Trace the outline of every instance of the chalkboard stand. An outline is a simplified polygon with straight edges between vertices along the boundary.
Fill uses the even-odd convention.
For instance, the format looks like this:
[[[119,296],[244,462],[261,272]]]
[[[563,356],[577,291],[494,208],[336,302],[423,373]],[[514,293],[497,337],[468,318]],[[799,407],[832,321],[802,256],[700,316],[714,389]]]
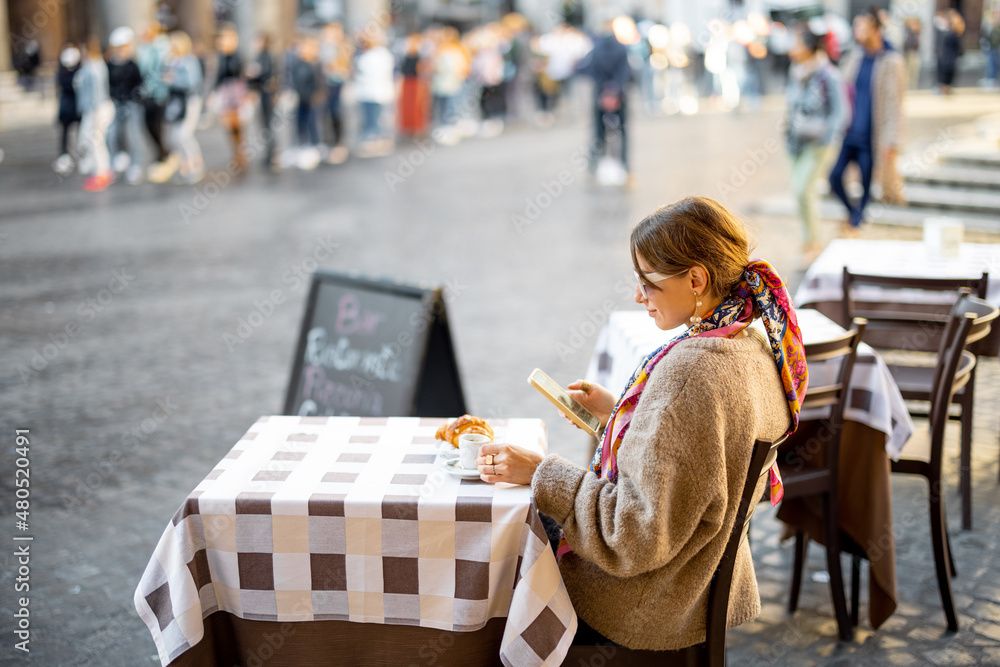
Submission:
[[[331,314],[320,312],[321,293],[351,293],[359,296],[363,303],[365,298],[376,299],[384,306],[390,301],[398,304],[398,308],[425,324],[421,327],[405,326],[399,329],[380,333],[382,337],[407,333],[412,336],[413,353],[403,354],[410,367],[401,370],[405,386],[397,399],[383,406],[382,412],[377,414],[362,408],[356,416],[398,416],[453,417],[467,412],[461,379],[447,316],[446,305],[441,288],[360,276],[356,274],[320,270],[314,273],[303,318],[291,376],[282,414],[298,414],[309,333],[317,323],[328,319]],[[352,373],[350,378],[338,378],[345,382],[357,383],[357,373]]]

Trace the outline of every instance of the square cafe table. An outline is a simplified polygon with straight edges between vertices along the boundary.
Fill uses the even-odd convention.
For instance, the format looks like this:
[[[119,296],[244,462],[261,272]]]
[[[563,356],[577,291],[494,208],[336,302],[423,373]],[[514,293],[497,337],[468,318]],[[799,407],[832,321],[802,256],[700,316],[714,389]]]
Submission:
[[[891,504],[890,459],[897,460],[915,428],[899,390],[882,358],[870,346],[861,343],[853,370],[841,438],[839,478],[840,527],[871,561],[869,618],[873,627],[878,628],[894,611],[897,605],[894,540]],[[632,373],[645,356],[680,332],[659,330],[643,310],[612,312],[607,325],[601,330],[586,376],[587,380],[600,383],[617,395],[622,392]],[[794,499],[781,503],[777,517],[792,527],[803,530],[815,541],[822,543],[822,527],[819,503],[809,499]],[[799,309],[797,315],[804,342],[816,343],[840,337],[845,331],[838,324],[815,310]],[[838,363],[810,364],[810,384],[814,386],[832,383],[839,368]],[[821,424],[829,409],[801,413],[802,429]],[[758,319],[753,326],[760,328],[762,323]]]
[[[417,653],[437,664],[532,666],[560,665],[576,632],[577,620],[528,486],[498,485],[446,475],[434,434],[443,419],[273,416],[260,418],[186,499],[161,537],[135,592],[135,606],[152,635],[162,665],[301,665],[408,664]],[[497,440],[546,451],[545,425],[538,419],[491,420]]]
[[[989,275],[986,300],[994,306],[1000,306],[1000,244],[961,244],[958,257],[939,257],[929,255],[923,241],[909,241],[848,239],[834,239],[808,269],[795,295],[794,301],[797,306],[815,308],[843,326],[850,324],[842,321],[843,271],[845,267],[855,273],[904,278],[979,278],[985,270]],[[861,285],[853,290],[855,301],[867,303],[894,302],[933,305],[954,302],[952,293],[937,293],[920,290],[888,290],[880,287]],[[994,327],[988,337],[976,345],[975,353],[995,357],[1000,353],[1000,327]]]

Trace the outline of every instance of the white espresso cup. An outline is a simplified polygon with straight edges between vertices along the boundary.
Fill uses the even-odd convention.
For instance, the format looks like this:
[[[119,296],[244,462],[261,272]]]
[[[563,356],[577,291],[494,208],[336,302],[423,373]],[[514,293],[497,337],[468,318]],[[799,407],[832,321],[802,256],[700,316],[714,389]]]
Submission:
[[[475,461],[478,456],[479,450],[482,445],[490,443],[491,439],[485,435],[477,433],[468,433],[459,436],[459,464],[462,468],[469,469],[476,469]]]

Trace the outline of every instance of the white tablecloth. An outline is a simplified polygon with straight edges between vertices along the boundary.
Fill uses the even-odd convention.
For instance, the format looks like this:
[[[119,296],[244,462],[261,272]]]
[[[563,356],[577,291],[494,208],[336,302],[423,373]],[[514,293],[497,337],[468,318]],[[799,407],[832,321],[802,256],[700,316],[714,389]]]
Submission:
[[[507,617],[499,658],[508,666],[560,666],[576,631],[577,619],[528,486],[494,485],[445,475],[434,434],[443,419],[273,416],[260,418],[188,497],[164,532],[133,596],[136,608],[152,635],[163,666],[204,638],[203,619],[219,609],[249,620],[284,622],[331,620],[410,625],[453,631],[476,631],[495,617]],[[498,439],[544,452],[546,447],[544,424],[538,419],[491,420]]]
[[[959,257],[953,258],[929,257],[923,242],[850,239],[838,239],[832,241],[808,269],[793,301],[799,306],[828,301],[843,301],[842,283],[844,266],[856,273],[900,277],[947,278],[977,278],[985,271],[989,273],[987,301],[1000,307],[1000,244],[961,244]],[[877,287],[863,286],[858,288],[854,295],[857,300],[866,301],[887,300],[918,303],[946,303],[954,300],[952,296],[919,290],[886,290]]]
[[[862,342],[853,371],[844,419],[861,423],[886,434],[886,452],[895,460],[914,431],[915,427],[898,388],[882,358]],[[682,329],[664,332],[658,329],[645,311],[614,311],[599,335],[586,375],[587,380],[600,383],[617,395],[621,393],[637,366],[648,354],[680,333]],[[800,308],[798,318],[805,343],[814,343],[832,339],[845,332],[841,327],[817,311]],[[836,362],[809,365],[810,385],[815,386],[832,383],[839,368]],[[803,419],[818,419],[824,416],[823,412],[806,411],[799,416]],[[759,319],[753,326],[762,327]]]

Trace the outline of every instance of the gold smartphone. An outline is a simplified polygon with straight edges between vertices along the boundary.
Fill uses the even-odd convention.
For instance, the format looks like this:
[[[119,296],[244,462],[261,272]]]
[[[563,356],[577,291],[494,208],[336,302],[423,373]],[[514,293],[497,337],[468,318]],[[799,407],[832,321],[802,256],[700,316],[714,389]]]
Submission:
[[[582,405],[570,396],[567,391],[544,372],[536,368],[529,376],[527,381],[551,402],[576,425],[583,430],[596,437],[600,434],[601,425],[600,420]]]

